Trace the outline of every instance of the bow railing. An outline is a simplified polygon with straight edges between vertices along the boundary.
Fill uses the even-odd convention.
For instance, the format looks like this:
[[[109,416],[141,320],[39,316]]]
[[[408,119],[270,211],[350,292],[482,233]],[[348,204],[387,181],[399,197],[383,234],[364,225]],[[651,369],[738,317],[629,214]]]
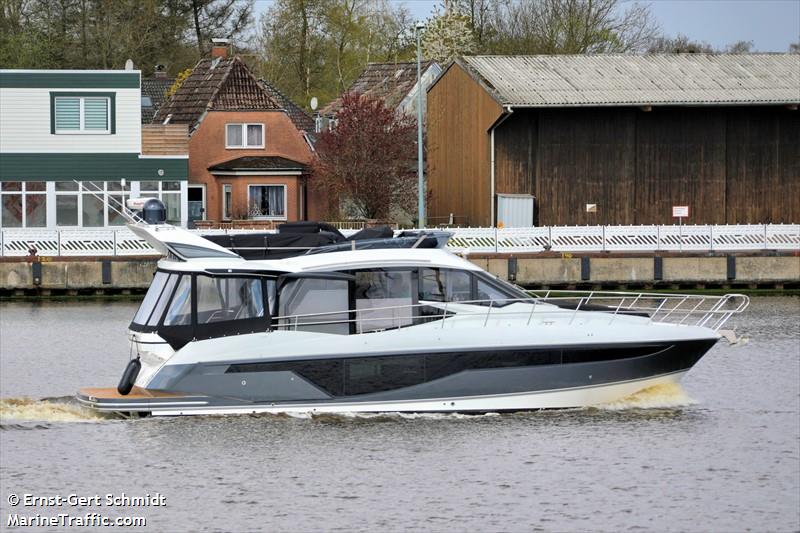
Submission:
[[[484,328],[493,325],[507,325],[506,320],[519,321],[529,326],[560,320],[572,325],[583,313],[592,313],[595,318],[607,318],[610,326],[622,315],[635,315],[654,323],[666,323],[678,326],[698,326],[720,331],[733,315],[743,312],[749,305],[749,297],[742,294],[710,295],[619,292],[609,291],[531,291],[531,298],[502,298],[448,302],[426,302],[414,304],[369,307],[316,313],[282,315],[273,318],[276,329],[294,330],[333,325],[353,324],[356,333],[397,329],[426,322],[440,321],[437,327],[453,326],[457,320],[479,317]]]

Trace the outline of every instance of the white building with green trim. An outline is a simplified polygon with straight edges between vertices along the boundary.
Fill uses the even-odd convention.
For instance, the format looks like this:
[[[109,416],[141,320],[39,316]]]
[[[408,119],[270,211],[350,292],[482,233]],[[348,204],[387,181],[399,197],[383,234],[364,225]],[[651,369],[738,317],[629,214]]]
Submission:
[[[0,70],[0,228],[89,228],[122,226],[122,217],[111,207],[128,198],[142,196],[158,197],[166,204],[170,222],[187,225],[187,198],[188,152],[176,155],[144,155],[142,149],[141,101],[141,72],[134,70],[112,71],[74,70]]]

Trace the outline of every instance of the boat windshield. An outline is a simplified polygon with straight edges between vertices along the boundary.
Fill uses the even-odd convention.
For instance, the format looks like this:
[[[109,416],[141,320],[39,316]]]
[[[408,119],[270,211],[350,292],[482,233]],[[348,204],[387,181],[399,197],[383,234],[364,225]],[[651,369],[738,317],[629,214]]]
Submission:
[[[151,284],[133,320],[133,324],[146,325],[152,313],[155,306],[162,294],[171,274],[161,271],[157,271]]]

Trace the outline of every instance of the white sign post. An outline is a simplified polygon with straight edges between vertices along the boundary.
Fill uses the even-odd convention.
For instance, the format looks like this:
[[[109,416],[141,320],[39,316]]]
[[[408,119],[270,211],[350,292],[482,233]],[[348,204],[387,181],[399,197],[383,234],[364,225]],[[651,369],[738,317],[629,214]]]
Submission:
[[[679,251],[682,251],[682,218],[686,217],[687,219],[689,216],[689,206],[685,205],[683,206],[672,206],[672,218],[679,218]]]

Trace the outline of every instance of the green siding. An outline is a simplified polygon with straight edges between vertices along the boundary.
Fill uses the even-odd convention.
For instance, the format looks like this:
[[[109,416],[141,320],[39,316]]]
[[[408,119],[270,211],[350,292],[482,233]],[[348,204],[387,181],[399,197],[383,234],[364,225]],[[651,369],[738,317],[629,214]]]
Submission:
[[[72,88],[85,89],[140,88],[140,76],[139,72],[131,73],[115,73],[111,74],[103,73],[77,72],[18,72],[0,71],[0,88]]]
[[[97,153],[75,154],[52,153],[1,153],[0,158],[0,181],[36,181],[43,180],[52,181],[80,179],[85,180],[114,180],[123,178],[137,180],[186,180],[188,176],[188,159],[156,158],[140,158],[139,154],[123,153],[113,153],[105,154]],[[163,170],[163,176],[158,175],[159,168]]]

